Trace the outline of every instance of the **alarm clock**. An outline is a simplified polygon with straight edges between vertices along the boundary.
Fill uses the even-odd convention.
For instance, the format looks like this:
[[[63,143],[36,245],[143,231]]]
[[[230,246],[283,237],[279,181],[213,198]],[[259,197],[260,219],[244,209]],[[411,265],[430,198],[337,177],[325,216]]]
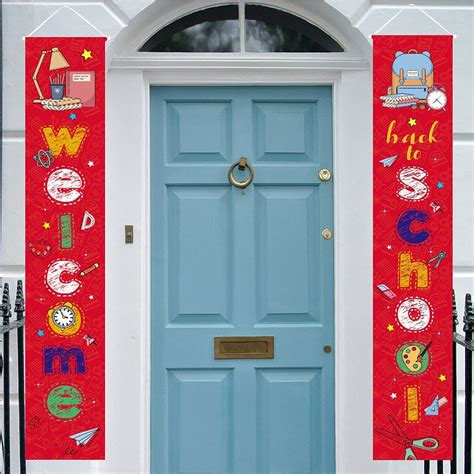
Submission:
[[[81,329],[83,317],[81,310],[76,304],[69,302],[63,302],[65,303],[60,303],[52,307],[48,312],[48,323],[52,331],[57,334],[64,336],[71,336],[77,333]]]
[[[444,87],[440,85],[434,85],[429,88],[427,97],[426,99],[429,109],[438,110],[444,110],[447,103],[447,97],[446,92]]]

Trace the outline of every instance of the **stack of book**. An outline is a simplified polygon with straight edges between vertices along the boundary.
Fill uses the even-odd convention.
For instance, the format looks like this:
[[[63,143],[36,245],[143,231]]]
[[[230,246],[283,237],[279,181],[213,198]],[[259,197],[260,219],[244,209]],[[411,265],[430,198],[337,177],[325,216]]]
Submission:
[[[380,97],[384,102],[382,105],[385,107],[393,108],[397,108],[410,106],[417,105],[418,100],[414,95],[410,94],[391,94],[389,95],[385,95]]]

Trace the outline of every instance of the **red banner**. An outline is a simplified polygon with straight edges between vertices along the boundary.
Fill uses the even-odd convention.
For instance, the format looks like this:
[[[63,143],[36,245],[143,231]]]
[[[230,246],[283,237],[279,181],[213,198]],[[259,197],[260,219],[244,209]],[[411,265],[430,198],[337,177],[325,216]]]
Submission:
[[[105,397],[104,376],[105,372],[104,245],[105,110],[104,105],[105,79],[105,38],[26,38],[25,106],[26,110],[26,301],[27,313],[26,336],[26,459],[105,459]]]
[[[374,269],[373,392],[374,460],[435,460],[450,459],[452,455],[452,412],[455,401],[452,397],[452,125],[452,36],[374,36],[373,41],[373,106],[374,240],[373,261]]]

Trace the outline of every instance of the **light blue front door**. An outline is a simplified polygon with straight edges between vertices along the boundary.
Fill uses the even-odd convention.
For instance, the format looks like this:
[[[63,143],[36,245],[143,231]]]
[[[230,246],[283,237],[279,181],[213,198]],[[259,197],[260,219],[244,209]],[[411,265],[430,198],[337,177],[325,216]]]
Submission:
[[[333,228],[333,180],[322,182],[318,175],[321,168],[332,169],[331,87],[152,87],[151,92],[151,249],[152,267],[151,454],[152,473],[334,473],[334,351],[324,352],[324,346],[334,346],[333,240],[324,240],[320,231]],[[214,359],[214,336],[274,336],[274,359]],[[244,192],[230,185],[226,175],[231,164],[243,155],[255,169],[254,181]]]

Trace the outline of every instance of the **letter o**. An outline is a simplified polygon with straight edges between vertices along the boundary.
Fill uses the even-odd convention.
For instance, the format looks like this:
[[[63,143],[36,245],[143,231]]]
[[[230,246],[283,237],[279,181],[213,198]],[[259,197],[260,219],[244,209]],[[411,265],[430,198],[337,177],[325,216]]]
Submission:
[[[427,300],[419,297],[408,297],[398,304],[396,311],[397,319],[401,326],[409,331],[416,332],[422,331],[426,329],[432,320],[432,309]]]

